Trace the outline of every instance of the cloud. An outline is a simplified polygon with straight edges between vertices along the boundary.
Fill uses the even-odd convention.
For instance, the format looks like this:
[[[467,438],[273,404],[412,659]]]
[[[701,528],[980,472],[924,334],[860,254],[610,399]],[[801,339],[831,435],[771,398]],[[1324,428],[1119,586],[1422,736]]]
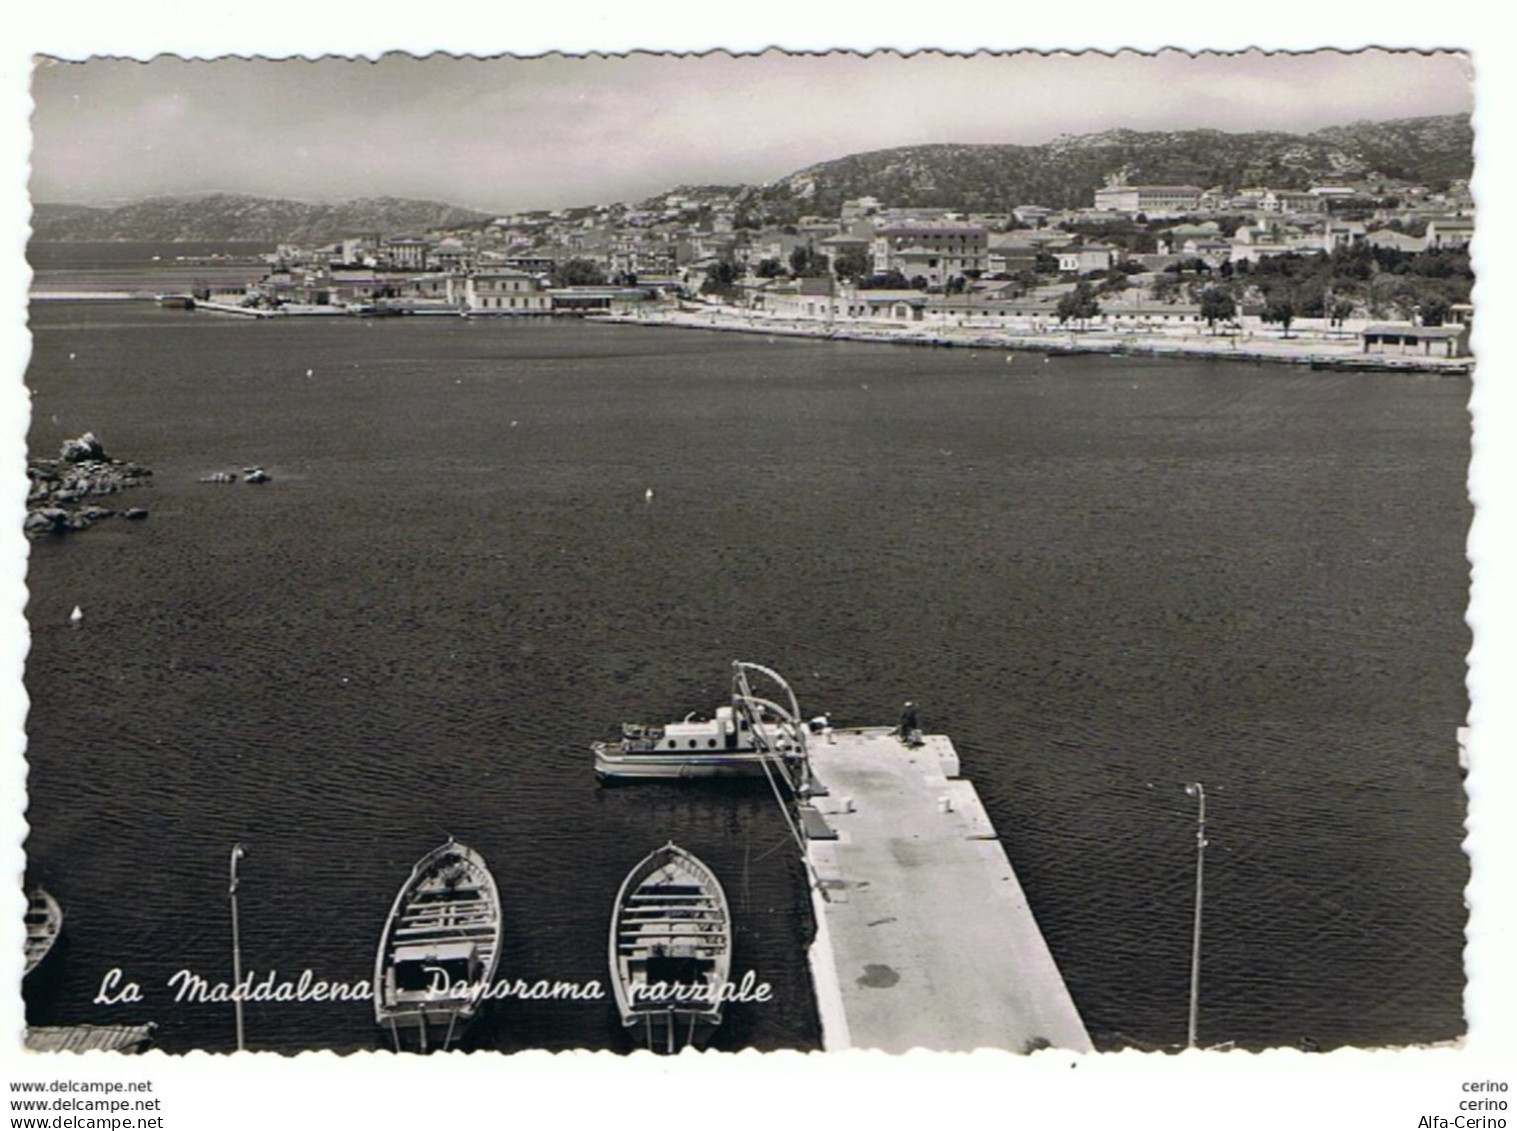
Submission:
[[[79,201],[220,189],[312,199],[388,194],[431,197],[496,210],[636,198],[681,183],[770,181],[810,164],[856,152],[930,142],[1037,143],[1057,135],[1117,129],[1307,130],[1357,120],[1470,110],[1469,62],[1460,55],[1377,51],[1292,55],[1084,54],[804,56],[602,57],[480,60],[392,55],[377,61],[159,60],[41,64],[36,72],[32,195],[39,200]]]

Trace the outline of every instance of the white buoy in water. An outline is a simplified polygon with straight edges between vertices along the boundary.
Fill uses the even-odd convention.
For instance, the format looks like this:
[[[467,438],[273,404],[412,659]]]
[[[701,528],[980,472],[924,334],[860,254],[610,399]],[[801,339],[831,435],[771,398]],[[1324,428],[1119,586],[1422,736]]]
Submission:
[[[76,605],[73,609],[70,615],[69,620],[71,626],[77,628],[82,624],[83,616],[82,609]]]
[[[311,378],[314,373],[313,369],[308,368],[305,374],[307,378]]]
[[[645,501],[651,503],[654,495],[654,490],[650,487],[645,490]]]

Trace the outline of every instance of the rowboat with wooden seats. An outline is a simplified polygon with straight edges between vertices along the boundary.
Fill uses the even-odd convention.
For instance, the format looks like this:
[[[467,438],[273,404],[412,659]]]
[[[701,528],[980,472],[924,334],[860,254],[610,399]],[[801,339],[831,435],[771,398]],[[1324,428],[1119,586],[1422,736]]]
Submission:
[[[417,1051],[451,1047],[477,1012],[495,975],[501,949],[502,911],[496,883],[480,854],[451,838],[421,859],[397,894],[378,946],[373,989],[377,1024],[388,1031],[397,1051],[403,1050],[403,1033],[415,1032]]]
[[[715,874],[695,856],[671,842],[649,854],[631,870],[622,885],[614,905],[609,941],[611,983],[623,1025],[654,1051],[673,1052],[687,1045],[700,1046],[721,1022],[732,957],[732,927],[727,898]]]

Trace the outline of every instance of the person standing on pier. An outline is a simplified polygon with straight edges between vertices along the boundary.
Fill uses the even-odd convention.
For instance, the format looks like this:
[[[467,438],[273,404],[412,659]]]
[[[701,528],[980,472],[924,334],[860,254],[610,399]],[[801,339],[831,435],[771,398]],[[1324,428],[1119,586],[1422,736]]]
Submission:
[[[924,745],[919,726],[916,704],[912,701],[906,701],[903,707],[900,723],[896,734],[904,744],[912,747]]]

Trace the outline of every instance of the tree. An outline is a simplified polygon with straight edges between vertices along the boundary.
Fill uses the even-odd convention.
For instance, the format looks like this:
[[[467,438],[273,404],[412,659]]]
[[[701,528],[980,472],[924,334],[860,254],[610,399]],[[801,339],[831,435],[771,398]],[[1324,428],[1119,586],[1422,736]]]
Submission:
[[[1210,287],[1203,292],[1200,299],[1200,314],[1206,321],[1210,330],[1215,334],[1215,323],[1232,319],[1236,313],[1236,304],[1232,294],[1220,287]]]
[[[1156,279],[1150,288],[1151,297],[1157,302],[1173,303],[1177,300],[1182,288],[1182,284],[1177,276],[1165,274]]]
[[[1090,283],[1079,282],[1073,290],[1065,294],[1058,302],[1056,312],[1060,325],[1072,319],[1084,324],[1101,313]]]
[[[870,258],[866,251],[851,249],[839,253],[834,260],[833,267],[835,276],[840,279],[849,280],[862,280],[870,273]]]
[[[724,298],[729,298],[735,294],[737,281],[742,273],[733,261],[722,258],[708,267],[701,289],[702,294],[714,294]]]
[[[790,272],[793,277],[818,277],[827,273],[824,257],[808,245],[794,247],[789,256]]]
[[[589,259],[575,257],[556,265],[552,276],[554,286],[560,287],[575,286],[597,286],[606,284],[606,277],[600,265]]]
[[[1289,337],[1289,328],[1296,315],[1296,308],[1294,303],[1291,299],[1281,296],[1270,299],[1262,316],[1266,323],[1282,325],[1283,337]]]
[[[859,289],[892,289],[901,290],[908,289],[910,284],[899,269],[893,268],[885,273],[872,275],[862,280],[859,284]]]
[[[759,278],[770,279],[775,278],[783,273],[783,267],[779,259],[770,257],[761,259],[755,267],[755,273]]]
[[[1422,325],[1431,327],[1442,326],[1447,319],[1450,312],[1450,304],[1445,300],[1439,297],[1431,297],[1424,300],[1419,308],[1420,321]]]

